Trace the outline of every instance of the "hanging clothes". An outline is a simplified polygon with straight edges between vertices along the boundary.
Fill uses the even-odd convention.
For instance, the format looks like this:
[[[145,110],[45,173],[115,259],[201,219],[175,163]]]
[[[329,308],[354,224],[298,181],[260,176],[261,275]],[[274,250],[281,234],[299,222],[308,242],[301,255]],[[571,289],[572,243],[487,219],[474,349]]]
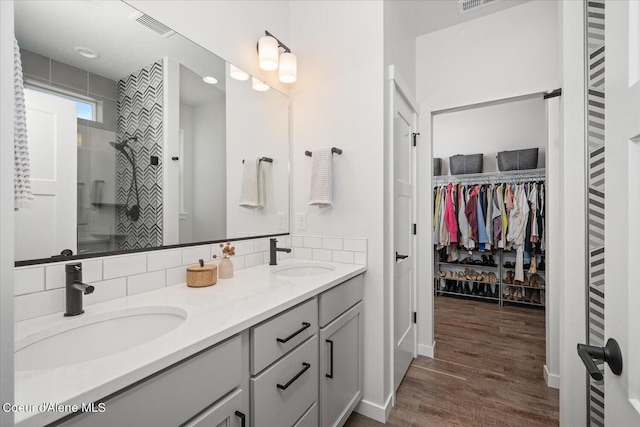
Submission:
[[[454,204],[454,193],[453,184],[449,183],[447,187],[446,209],[445,214],[445,220],[446,226],[449,232],[449,243],[457,243],[458,229],[457,221],[455,213]]]
[[[465,187],[459,184],[458,189],[458,220],[459,228],[461,236],[460,243],[461,246],[467,249],[469,248],[469,223],[466,216],[465,212],[466,204]]]

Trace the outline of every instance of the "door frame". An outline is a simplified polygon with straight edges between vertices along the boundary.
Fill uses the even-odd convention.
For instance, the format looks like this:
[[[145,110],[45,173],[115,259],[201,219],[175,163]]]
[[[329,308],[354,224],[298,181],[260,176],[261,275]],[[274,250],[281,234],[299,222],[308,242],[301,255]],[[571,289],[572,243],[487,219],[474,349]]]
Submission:
[[[485,100],[464,105],[443,107],[427,106],[421,109],[428,112],[427,118],[422,124],[426,129],[423,133],[421,142],[418,146],[417,160],[418,178],[417,184],[418,230],[419,261],[418,282],[422,285],[418,290],[418,354],[434,359],[436,343],[434,333],[435,325],[433,267],[434,252],[431,220],[433,209],[432,191],[433,185],[432,167],[433,151],[434,117],[441,114],[530,99],[541,98],[550,91],[546,90],[500,98]],[[547,246],[547,259],[562,255],[563,244],[561,234],[562,208],[557,201],[561,200],[563,176],[562,159],[559,153],[562,143],[561,97],[553,97],[546,101],[547,126],[546,161],[546,193],[547,201],[556,201],[552,204],[546,203],[546,224],[547,236],[554,235],[548,242],[554,247]],[[549,387],[560,388],[560,356],[561,338],[559,317],[562,306],[559,287],[547,289],[546,296],[545,324],[546,362],[540,372]],[[547,280],[551,283],[564,283],[562,265],[551,265],[547,272]],[[572,162],[564,159],[564,164]]]
[[[394,382],[395,354],[394,295],[393,289],[395,274],[395,254],[392,248],[395,236],[394,227],[394,204],[395,192],[394,169],[394,130],[393,126],[394,110],[394,97],[397,92],[407,103],[413,111],[413,126],[414,132],[418,132],[419,107],[405,81],[399,73],[394,65],[389,65],[387,79],[389,98],[387,137],[389,142],[385,158],[385,168],[387,172],[386,187],[386,199],[387,219],[385,229],[385,237],[384,241],[389,243],[385,247],[386,273],[386,280],[389,285],[387,289],[387,307],[388,313],[387,317],[389,348],[389,376],[388,380],[391,388],[391,405],[386,405],[388,411],[395,405],[396,393]],[[411,289],[413,296],[413,311],[417,313],[417,303],[418,299],[417,286],[418,248],[417,235],[412,235],[412,264],[413,273],[411,277]],[[417,210],[417,151],[415,151],[412,159],[413,199],[412,213],[415,223],[418,223]],[[414,358],[418,353],[418,325],[417,322],[414,326]]]

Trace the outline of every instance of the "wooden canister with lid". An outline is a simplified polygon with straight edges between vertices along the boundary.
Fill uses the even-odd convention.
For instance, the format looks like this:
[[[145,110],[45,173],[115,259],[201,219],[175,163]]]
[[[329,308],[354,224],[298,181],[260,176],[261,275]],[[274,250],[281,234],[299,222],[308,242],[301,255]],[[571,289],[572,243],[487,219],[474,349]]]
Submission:
[[[187,267],[187,286],[192,287],[208,287],[216,284],[217,280],[217,265],[205,265],[203,260],[199,259],[199,265]]]

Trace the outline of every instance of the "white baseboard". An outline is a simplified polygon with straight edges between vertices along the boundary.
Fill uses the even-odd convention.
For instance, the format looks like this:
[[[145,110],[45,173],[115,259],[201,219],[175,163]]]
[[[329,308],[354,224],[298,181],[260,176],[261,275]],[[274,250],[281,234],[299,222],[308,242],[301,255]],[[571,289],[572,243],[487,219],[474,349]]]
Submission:
[[[390,394],[383,406],[370,402],[364,399],[362,399],[355,409],[355,412],[372,419],[381,423],[385,423],[389,416],[392,409],[392,405],[391,403],[393,394]]]
[[[550,373],[548,369],[547,365],[544,365],[544,378],[546,383],[548,387],[558,389],[560,388],[560,380],[559,375]]]
[[[422,344],[418,344],[418,354],[424,356],[432,358],[434,358],[435,352],[436,341],[433,341],[432,345],[430,346]]]

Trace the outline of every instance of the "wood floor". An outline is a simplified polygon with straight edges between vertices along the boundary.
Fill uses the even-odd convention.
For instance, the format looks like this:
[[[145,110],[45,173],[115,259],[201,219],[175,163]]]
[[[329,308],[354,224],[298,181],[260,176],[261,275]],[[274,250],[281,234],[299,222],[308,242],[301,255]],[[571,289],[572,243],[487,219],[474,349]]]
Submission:
[[[547,387],[543,377],[543,366],[545,362],[545,317],[544,310],[513,306],[500,307],[486,302],[439,296],[435,298],[435,317],[436,358],[432,359],[420,356],[414,360],[398,390],[396,404],[386,425],[400,426],[558,426],[558,390]],[[345,425],[351,427],[371,427],[384,425],[354,412]]]

